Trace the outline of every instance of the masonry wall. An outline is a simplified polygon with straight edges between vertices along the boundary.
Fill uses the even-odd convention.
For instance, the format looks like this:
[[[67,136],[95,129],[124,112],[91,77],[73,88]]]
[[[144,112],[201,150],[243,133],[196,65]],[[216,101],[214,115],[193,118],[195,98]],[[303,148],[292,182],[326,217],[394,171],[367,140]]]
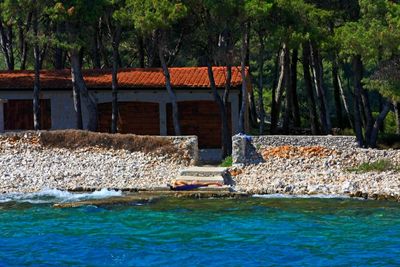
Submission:
[[[76,124],[76,119],[74,115],[73,104],[72,90],[70,91],[41,91],[41,99],[50,99],[51,105],[51,130],[62,129],[74,129]],[[166,91],[148,90],[133,90],[131,91],[121,91],[118,96],[120,102],[129,102],[133,101],[144,102],[151,102],[159,104],[159,113],[160,135],[167,136],[167,105],[170,101]],[[0,131],[4,131],[4,125],[3,102],[8,99],[32,99],[32,91],[20,91],[17,89],[10,91],[0,91],[0,123]],[[196,90],[177,91],[177,97],[178,101],[214,101],[210,90]],[[239,109],[239,91],[232,91],[230,95],[230,99],[232,114],[231,118],[233,135],[238,133]],[[99,90],[94,92],[97,103],[106,103],[112,101],[111,91],[106,91]],[[88,122],[88,113],[85,105],[82,105],[83,118],[83,122],[85,129]],[[222,95],[222,89],[219,93]]]

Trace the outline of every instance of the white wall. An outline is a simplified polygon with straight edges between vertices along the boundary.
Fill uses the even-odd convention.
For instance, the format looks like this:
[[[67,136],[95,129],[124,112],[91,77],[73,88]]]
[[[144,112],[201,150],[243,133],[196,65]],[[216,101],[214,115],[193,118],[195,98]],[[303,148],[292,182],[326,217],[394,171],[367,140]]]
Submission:
[[[50,99],[51,107],[51,111],[52,129],[66,129],[75,128],[76,122],[75,114],[73,108],[73,100],[72,91],[41,91],[41,99]],[[153,90],[131,90],[127,91],[121,90],[118,95],[119,102],[129,102],[134,101],[159,103],[160,107],[160,135],[167,135],[167,123],[166,104],[170,102],[167,91]],[[204,100],[213,101],[212,93],[207,90],[200,90],[176,90],[177,97],[178,101],[183,101]],[[232,113],[231,117],[233,134],[238,133],[239,107],[239,91],[232,89],[230,96],[231,109]],[[12,91],[0,91],[0,99],[32,99],[33,92],[29,91],[20,91],[17,89]],[[98,103],[104,103],[112,101],[111,91],[99,90],[93,92]],[[88,121],[88,111],[82,102],[83,122],[85,128]],[[4,122],[2,114],[3,103],[0,102],[0,131],[4,126]],[[223,91],[218,92],[222,95]]]

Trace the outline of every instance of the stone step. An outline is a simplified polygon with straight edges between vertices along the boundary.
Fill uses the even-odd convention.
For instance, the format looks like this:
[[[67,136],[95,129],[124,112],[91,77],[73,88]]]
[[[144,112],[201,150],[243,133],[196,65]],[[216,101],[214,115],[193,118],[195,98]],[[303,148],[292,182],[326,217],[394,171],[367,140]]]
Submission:
[[[227,168],[223,167],[200,167],[194,166],[196,167],[191,167],[184,169],[180,171],[180,176],[188,176],[207,177],[218,176],[222,176],[227,172]]]
[[[213,182],[224,184],[224,179],[221,175],[217,176],[205,176],[207,177],[201,176],[195,176],[179,175],[177,178],[177,180],[189,182],[196,181],[207,183],[215,183]]]

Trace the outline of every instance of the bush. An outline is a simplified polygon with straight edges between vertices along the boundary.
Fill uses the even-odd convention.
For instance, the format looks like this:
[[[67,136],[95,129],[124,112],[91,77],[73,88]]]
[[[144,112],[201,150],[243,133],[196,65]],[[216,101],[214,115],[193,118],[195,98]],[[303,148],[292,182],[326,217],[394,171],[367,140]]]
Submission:
[[[371,172],[377,172],[392,171],[396,171],[396,172],[400,171],[400,169],[396,166],[392,164],[389,160],[379,160],[374,162],[368,163],[364,163],[360,165],[357,167],[349,169],[349,171],[360,173]]]
[[[233,156],[230,156],[226,157],[220,165],[220,167],[231,167],[233,162],[232,157]]]

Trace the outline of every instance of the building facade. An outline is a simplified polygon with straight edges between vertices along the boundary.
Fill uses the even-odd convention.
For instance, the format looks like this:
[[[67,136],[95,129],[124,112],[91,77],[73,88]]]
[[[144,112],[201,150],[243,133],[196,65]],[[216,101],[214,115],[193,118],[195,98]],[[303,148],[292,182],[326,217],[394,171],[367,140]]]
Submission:
[[[130,133],[144,135],[174,135],[172,120],[172,111],[170,99],[165,87],[165,80],[161,69],[121,69],[118,76],[119,82],[118,100],[119,104],[118,131],[122,133]],[[180,122],[183,135],[198,135],[200,148],[218,148],[221,144],[221,120],[218,107],[214,100],[208,81],[207,68],[199,67],[191,68],[170,68],[171,82],[177,96]],[[33,72],[27,71],[0,72],[0,131],[13,131],[33,129]],[[41,91],[40,96],[42,128],[47,130],[72,129],[76,127],[76,119],[73,103],[72,86],[69,69],[57,71],[41,71]],[[98,112],[98,131],[109,132],[111,127],[111,72],[106,70],[86,70],[84,74],[84,79],[90,92],[96,101]],[[232,72],[231,88],[229,98],[228,116],[232,134],[236,134],[238,130],[239,115],[241,98],[241,77],[239,68],[233,67]],[[214,67],[213,70],[219,94],[222,95],[225,89],[226,71],[224,67]],[[88,121],[88,113],[82,100],[82,107],[83,125],[86,126]]]

